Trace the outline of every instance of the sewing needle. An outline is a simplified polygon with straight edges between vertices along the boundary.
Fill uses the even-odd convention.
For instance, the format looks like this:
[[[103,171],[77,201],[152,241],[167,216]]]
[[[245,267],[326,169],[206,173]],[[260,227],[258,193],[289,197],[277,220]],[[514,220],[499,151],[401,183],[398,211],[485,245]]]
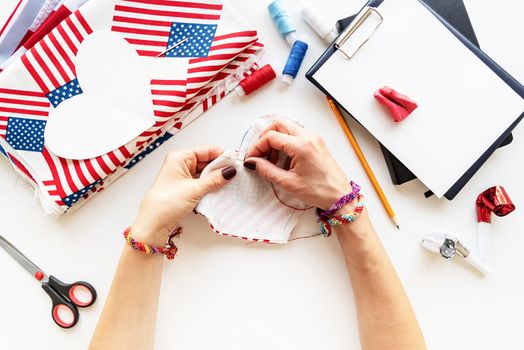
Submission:
[[[167,49],[160,53],[156,56],[157,58],[162,56],[173,49],[179,46],[185,42],[188,41],[189,38],[184,38],[184,39],[173,45],[167,48]]]

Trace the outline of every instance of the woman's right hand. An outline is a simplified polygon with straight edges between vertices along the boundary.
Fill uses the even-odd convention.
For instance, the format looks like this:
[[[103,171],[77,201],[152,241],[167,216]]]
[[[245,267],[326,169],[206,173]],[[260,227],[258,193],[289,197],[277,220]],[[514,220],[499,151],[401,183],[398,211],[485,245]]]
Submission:
[[[352,191],[350,183],[346,176],[334,159],[321,137],[303,128],[294,122],[286,119],[277,119],[264,129],[258,141],[251,147],[246,156],[244,166],[249,169],[256,170],[263,177],[279,186],[287,192],[311,206],[327,209],[342,196]],[[271,158],[272,151],[278,151],[287,154],[290,159],[289,169],[282,169],[265,158]]]

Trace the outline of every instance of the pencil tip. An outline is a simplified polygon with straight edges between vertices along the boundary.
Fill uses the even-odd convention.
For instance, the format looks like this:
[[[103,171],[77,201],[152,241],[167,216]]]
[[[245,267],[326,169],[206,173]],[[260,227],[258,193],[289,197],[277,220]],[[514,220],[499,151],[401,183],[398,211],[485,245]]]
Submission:
[[[400,230],[400,229],[399,225],[396,225],[397,229]]]

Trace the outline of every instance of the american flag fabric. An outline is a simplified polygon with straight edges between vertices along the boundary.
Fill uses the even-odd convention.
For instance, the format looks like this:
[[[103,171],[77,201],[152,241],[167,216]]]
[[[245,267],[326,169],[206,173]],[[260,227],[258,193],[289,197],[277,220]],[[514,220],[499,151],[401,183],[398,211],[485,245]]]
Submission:
[[[223,4],[215,1],[187,1],[165,0],[122,0],[116,2],[112,30],[122,34],[127,41],[134,46],[140,56],[157,56],[165,50],[185,38],[190,39],[176,49],[167,53],[164,57],[200,57],[206,54],[213,39],[222,12]],[[197,54],[197,56],[187,56],[181,55],[189,49],[191,54]]]
[[[62,102],[83,92],[76,79],[76,70],[73,62],[79,47],[85,38],[93,32],[93,31],[79,10],[77,11],[62,22],[38,43],[21,57],[21,61],[40,88],[46,95],[51,103],[56,107]]]
[[[88,0],[48,0],[35,20],[20,43],[18,49],[8,58],[0,64],[0,72],[4,70],[8,65],[17,60],[26,52],[30,49],[61,22]],[[0,63],[2,60],[0,57]]]
[[[230,4],[217,0],[89,0],[85,5],[73,12],[0,74],[0,148],[15,169],[33,184],[46,211],[57,216],[76,208],[128,171],[228,94],[244,76],[254,71],[263,48],[254,29],[239,21],[233,11],[226,11]],[[76,75],[77,56],[85,39],[99,31],[110,31],[122,37],[145,60],[184,68],[185,76],[173,78],[167,68],[165,74],[158,70],[150,78],[149,88],[152,102],[151,114],[155,119],[155,124],[128,143],[110,152],[91,159],[67,159],[57,156],[46,146],[45,129],[47,121],[66,99],[72,102],[80,95],[85,93],[81,78]],[[183,39],[184,43],[160,55],[164,51]],[[77,132],[83,132],[80,124]]]

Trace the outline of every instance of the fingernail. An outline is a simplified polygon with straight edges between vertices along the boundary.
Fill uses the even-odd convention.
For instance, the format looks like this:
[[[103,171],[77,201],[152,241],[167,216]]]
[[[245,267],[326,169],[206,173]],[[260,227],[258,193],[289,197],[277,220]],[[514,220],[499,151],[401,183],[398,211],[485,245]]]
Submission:
[[[251,170],[256,170],[256,163],[251,161],[245,161],[243,164],[244,167]]]
[[[228,167],[222,170],[222,174],[224,178],[224,179],[229,180],[235,176],[237,172],[235,168],[231,166]]]

